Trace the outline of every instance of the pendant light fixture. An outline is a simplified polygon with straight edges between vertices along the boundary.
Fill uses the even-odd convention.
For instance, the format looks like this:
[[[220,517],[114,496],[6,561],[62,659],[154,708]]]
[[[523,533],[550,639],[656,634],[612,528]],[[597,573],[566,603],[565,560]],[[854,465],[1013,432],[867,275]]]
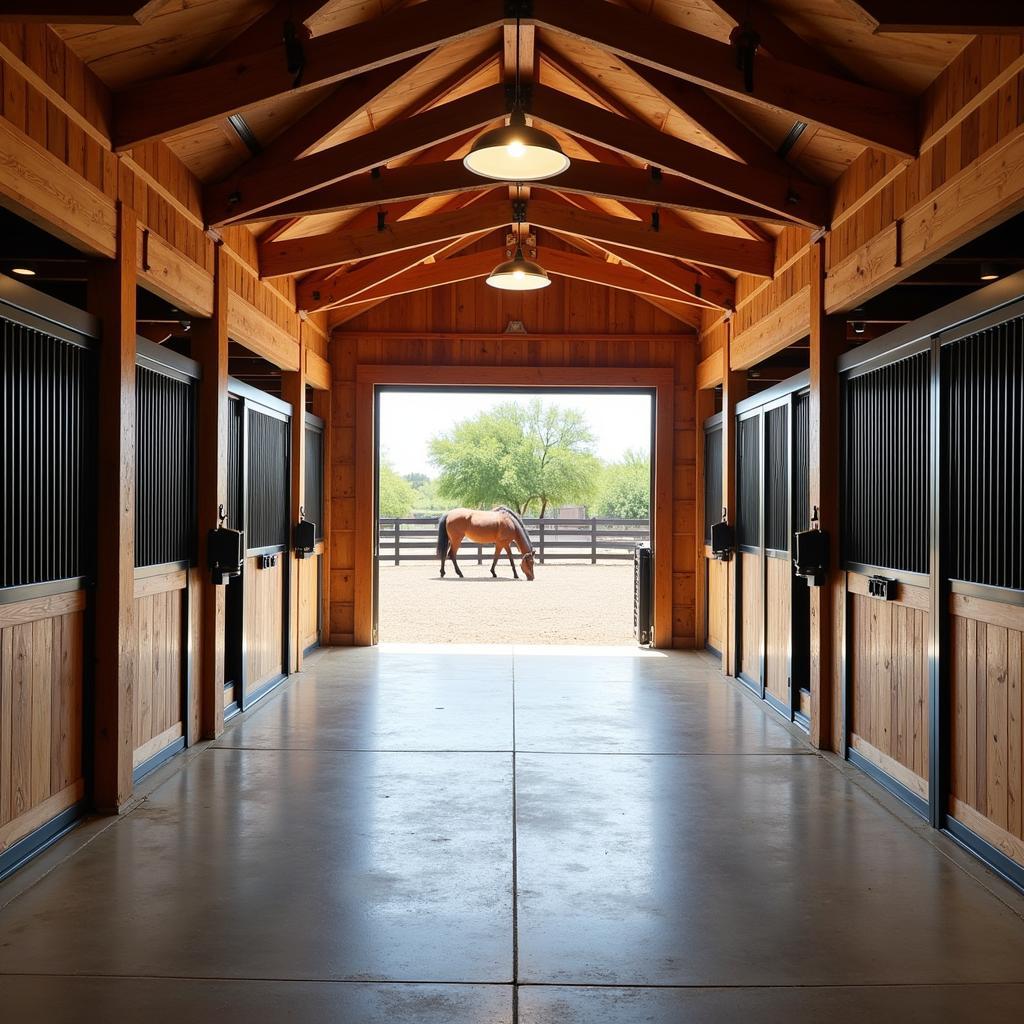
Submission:
[[[511,182],[522,182],[543,180],[564,172],[571,164],[556,140],[550,134],[527,124],[522,101],[520,81],[520,20],[517,12],[516,21],[516,57],[514,99],[509,123],[484,134],[476,141],[463,161],[465,167],[478,175],[495,180]]]
[[[540,289],[548,286],[551,282],[547,273],[539,263],[526,257],[523,253],[521,235],[522,225],[525,221],[526,203],[520,198],[513,204],[514,218],[513,228],[515,232],[516,244],[513,257],[501,263],[493,269],[485,281],[489,286],[506,291],[527,291]]]

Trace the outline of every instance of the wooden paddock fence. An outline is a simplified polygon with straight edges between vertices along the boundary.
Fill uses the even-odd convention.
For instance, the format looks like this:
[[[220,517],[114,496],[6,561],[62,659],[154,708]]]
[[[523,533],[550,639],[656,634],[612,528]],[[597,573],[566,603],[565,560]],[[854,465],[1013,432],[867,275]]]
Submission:
[[[550,561],[589,561],[593,564],[606,561],[632,561],[637,542],[650,542],[650,520],[602,518],[576,519],[544,519],[528,518],[524,521],[539,563]],[[398,565],[405,562],[432,560],[436,558],[437,520],[432,518],[381,518],[379,522],[378,561]],[[479,564],[493,557],[493,545],[473,543],[467,540],[460,547],[459,558],[474,560]]]

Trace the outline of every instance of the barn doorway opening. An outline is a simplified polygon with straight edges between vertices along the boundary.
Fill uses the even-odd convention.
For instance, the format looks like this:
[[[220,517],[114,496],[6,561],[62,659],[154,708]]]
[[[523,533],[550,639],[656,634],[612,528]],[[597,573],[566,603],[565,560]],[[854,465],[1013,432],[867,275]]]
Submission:
[[[646,388],[384,387],[377,388],[376,414],[375,615],[377,640],[388,644],[512,644],[634,646],[634,564],[637,545],[651,545],[655,412],[655,391]]]

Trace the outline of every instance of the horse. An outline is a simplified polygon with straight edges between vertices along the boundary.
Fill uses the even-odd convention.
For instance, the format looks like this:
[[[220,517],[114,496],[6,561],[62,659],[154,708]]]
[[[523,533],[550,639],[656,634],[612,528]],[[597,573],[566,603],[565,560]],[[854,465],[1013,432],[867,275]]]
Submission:
[[[494,543],[495,549],[490,572],[497,579],[496,566],[502,550],[507,554],[515,579],[520,579],[511,552],[511,546],[516,545],[522,555],[521,566],[528,581],[534,579],[534,553],[524,524],[519,515],[507,507],[499,506],[490,511],[456,508],[442,515],[438,522],[437,556],[441,559],[440,577],[445,578],[445,561],[449,556],[458,576],[462,578],[463,574],[456,560],[457,551],[464,539],[479,543]]]

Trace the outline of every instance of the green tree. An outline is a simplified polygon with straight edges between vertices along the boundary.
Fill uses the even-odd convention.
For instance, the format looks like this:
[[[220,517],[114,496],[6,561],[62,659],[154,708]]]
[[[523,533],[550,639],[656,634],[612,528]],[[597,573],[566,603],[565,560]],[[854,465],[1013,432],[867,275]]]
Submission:
[[[429,482],[429,477],[425,474],[417,472],[404,474],[404,479],[411,484],[414,489],[420,489],[421,487]]]
[[[451,431],[434,438],[431,443],[431,459],[440,469],[438,484],[440,495],[468,506],[486,508],[503,503],[523,515],[533,511],[543,518],[549,507],[567,503],[587,503],[594,493],[600,464],[593,454],[594,438],[580,410],[544,405],[537,398],[525,406],[508,402],[456,425]]]
[[[401,476],[386,462],[382,461],[379,472],[379,515],[383,518],[401,518],[408,517],[416,501],[416,491],[408,481]]]
[[[650,518],[650,458],[639,452],[631,450],[626,452],[622,460],[605,466],[603,470],[596,514],[603,517],[631,519]]]

